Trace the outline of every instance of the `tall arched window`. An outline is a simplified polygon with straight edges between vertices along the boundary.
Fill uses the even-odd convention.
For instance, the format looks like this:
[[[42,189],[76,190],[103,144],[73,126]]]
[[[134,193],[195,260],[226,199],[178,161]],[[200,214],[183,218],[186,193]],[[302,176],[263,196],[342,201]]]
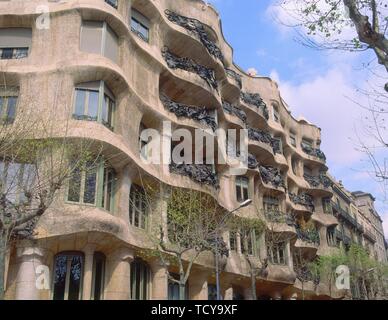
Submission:
[[[147,218],[148,212],[147,208],[146,195],[144,190],[141,186],[133,185],[131,187],[129,203],[129,218],[130,224],[138,228],[145,229],[147,225]]]
[[[80,300],[82,296],[82,284],[83,278],[84,260],[84,256],[82,252],[63,252],[56,255],[54,263],[53,286],[53,300]]]
[[[137,257],[131,264],[131,300],[147,300],[149,297],[149,289],[151,276],[151,272],[149,267],[147,263]]]

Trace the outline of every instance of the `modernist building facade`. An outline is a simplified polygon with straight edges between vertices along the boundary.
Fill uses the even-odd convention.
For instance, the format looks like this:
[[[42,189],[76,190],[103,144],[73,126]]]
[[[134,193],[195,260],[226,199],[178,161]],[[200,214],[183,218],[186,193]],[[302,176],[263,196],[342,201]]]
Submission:
[[[147,235],[153,224],[162,224],[168,237],[168,223],[165,212],[154,211],[141,201],[142,177],[176,188],[189,188],[212,195],[224,209],[231,211],[248,198],[254,203],[238,211],[239,216],[257,217],[276,227],[270,231],[284,234],[275,247],[267,247],[265,237],[250,240],[254,249],[249,253],[258,265],[268,258],[265,276],[257,278],[257,296],[262,299],[298,299],[302,297],[302,285],[297,274],[303,271],[298,263],[300,257],[310,260],[337,250],[335,231],[341,223],[331,209],[333,193],[342,193],[327,175],[326,157],[320,149],[320,129],[304,120],[298,120],[293,117],[281,97],[276,83],[269,78],[249,76],[233,63],[233,50],[223,37],[219,16],[213,8],[198,0],[88,0],[48,1],[49,28],[40,19],[39,0],[11,0],[0,2],[0,49],[1,95],[9,117],[16,122],[21,111],[33,106],[42,114],[69,123],[68,135],[97,141],[104,146],[101,167],[92,174],[79,173],[80,188],[62,187],[55,207],[49,209],[38,221],[33,240],[20,241],[13,245],[8,255],[6,269],[6,299],[176,299],[177,285],[168,280],[164,265],[156,258],[146,258],[142,253],[154,246]],[[198,165],[178,165],[147,164],[142,160],[147,142],[139,138],[142,129],[149,128],[161,131],[164,121],[170,121],[174,129],[247,129],[249,134],[249,169],[244,176],[234,176],[225,163],[199,167],[205,177],[197,178]],[[244,249],[238,236],[226,232],[223,237],[230,250],[221,274],[222,294],[224,299],[251,299],[248,265],[242,254]],[[354,210],[366,221],[351,227],[354,233],[341,235],[345,245],[348,237],[370,245],[381,261],[383,247],[381,221],[375,211],[369,195],[346,193],[345,197],[354,199]],[[215,288],[214,256],[210,253],[202,255],[196,262],[187,284],[188,299],[213,299]],[[304,297],[313,299],[343,297],[345,293],[336,289],[329,291],[327,283],[311,278],[303,284]],[[36,286],[37,266],[48,266],[50,285],[40,288]],[[102,181],[115,181],[112,185]],[[166,134],[162,139],[172,139]]]

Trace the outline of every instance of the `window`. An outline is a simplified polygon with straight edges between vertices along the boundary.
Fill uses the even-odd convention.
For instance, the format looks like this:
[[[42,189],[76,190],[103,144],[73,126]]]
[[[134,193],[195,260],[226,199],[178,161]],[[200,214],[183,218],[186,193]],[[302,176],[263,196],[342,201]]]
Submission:
[[[269,260],[272,264],[286,265],[286,244],[283,242],[277,242],[279,243],[274,243],[270,245],[267,242],[267,252]]]
[[[273,105],[273,120],[276,122],[280,123],[280,116],[279,111],[277,106]]]
[[[106,22],[98,21],[83,21],[81,28],[81,37],[80,50],[86,52],[103,55],[108,58],[117,63],[118,61],[118,38],[114,31],[112,30]]]
[[[19,59],[27,57],[31,46],[32,36],[32,30],[27,28],[0,28],[0,59]]]
[[[280,211],[280,207],[279,200],[278,198],[266,196],[266,197],[263,198],[263,205],[265,212],[278,212]]]
[[[73,118],[79,120],[98,121],[111,130],[113,130],[114,121],[115,99],[112,93],[103,81],[95,81],[86,83],[78,84],[75,89],[74,113]]]
[[[105,276],[105,261],[106,259],[104,254],[99,252],[95,252],[94,256],[93,265],[93,273],[92,294],[92,300],[103,300]]]
[[[208,284],[208,300],[212,301],[216,301],[217,299],[217,289],[216,285],[212,284]]]
[[[323,212],[327,214],[332,214],[331,202],[331,198],[323,198],[322,201]]]
[[[328,227],[327,230],[327,242],[329,246],[337,246],[336,231],[335,225],[334,227]]]
[[[273,148],[275,153],[283,154],[283,144],[282,139],[278,137],[274,137],[273,140]]]
[[[230,231],[229,234],[229,249],[232,251],[237,251],[237,233],[234,231]]]
[[[82,286],[83,270],[84,258],[83,254],[79,252],[73,253],[62,253],[58,254],[55,258],[54,264],[53,287],[53,300],[80,300],[82,292]]]
[[[292,158],[291,163],[292,169],[292,173],[293,171],[294,175],[297,175],[298,173],[298,163],[296,159],[294,158]]]
[[[141,136],[144,131],[148,129],[143,123],[140,124],[139,133],[139,143],[140,155],[143,160],[146,161],[152,158],[152,148],[150,148],[150,145],[152,138],[150,137],[145,138]]]
[[[118,0],[105,0],[105,2],[111,6],[116,9],[118,8]]]
[[[67,201],[81,204],[98,206],[112,212],[114,211],[114,193],[116,176],[115,171],[111,168],[105,165],[105,163],[102,159],[95,162],[87,162],[83,168],[75,168],[73,174],[70,176],[67,197]]]
[[[312,176],[312,171],[309,167],[305,166],[304,167],[304,175],[307,175]]]
[[[29,202],[32,199],[27,197],[28,195],[33,189],[34,184],[36,176],[36,169],[34,165],[25,163],[20,163],[4,159],[0,161],[0,191],[6,198],[10,202],[14,204],[20,204]]]
[[[248,193],[249,179],[246,177],[236,177],[236,197],[238,202],[243,202],[249,199],[249,191]]]
[[[147,263],[137,257],[131,264],[131,300],[147,300],[149,297],[149,288],[151,276],[151,272],[149,267]]]
[[[258,246],[256,238],[255,231],[250,229],[245,229],[247,230],[242,230],[241,235],[241,251],[242,253],[250,256],[254,256],[257,254],[257,250]]]
[[[18,98],[18,89],[11,89],[0,86],[0,123],[4,124],[8,123],[12,123],[15,119],[16,113],[16,109]]]
[[[297,145],[296,135],[295,134],[290,132],[290,137],[289,135],[290,139],[290,142],[292,146],[296,147]]]
[[[179,284],[169,279],[168,284],[168,300],[180,300],[179,297]],[[188,300],[188,285],[186,281],[185,290],[185,300]],[[179,275],[170,273],[170,276],[177,280],[179,280]]]
[[[302,146],[304,147],[311,148],[309,149],[313,148],[313,142],[310,140],[306,139],[302,139]]]
[[[130,195],[129,212],[129,216],[130,224],[138,228],[145,229],[147,224],[147,210],[146,195],[144,189],[136,185],[132,185],[131,188]]]
[[[149,33],[150,23],[148,18],[147,18],[138,11],[132,8],[131,11],[131,30],[139,37],[146,42],[149,42]]]

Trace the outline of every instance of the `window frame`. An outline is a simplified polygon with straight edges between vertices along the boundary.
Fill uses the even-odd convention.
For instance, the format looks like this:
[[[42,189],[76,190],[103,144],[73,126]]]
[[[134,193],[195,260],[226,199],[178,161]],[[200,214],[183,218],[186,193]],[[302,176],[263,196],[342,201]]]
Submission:
[[[99,85],[98,90],[95,88],[87,88],[87,84],[95,83],[95,81],[83,83],[76,84],[74,87],[73,110],[73,119],[77,120],[90,121],[94,121],[99,123],[103,125],[109,129],[109,130],[114,131],[115,122],[116,104],[116,100],[114,96],[111,92],[109,88],[103,80],[99,80]],[[88,115],[89,111],[90,94],[91,92],[98,93],[97,110],[97,116],[93,117]],[[85,92],[84,102],[82,107],[83,109],[83,114],[77,114],[78,92]],[[107,109],[108,120],[111,119],[111,123],[107,122],[103,119],[106,100],[109,100],[111,108],[109,113],[109,106]]]
[[[83,290],[83,284],[85,268],[85,256],[83,252],[79,251],[65,251],[57,253],[54,257],[53,270],[51,296],[51,300],[60,300],[67,301],[69,296],[70,278],[70,271],[72,262],[72,258],[77,256],[80,257],[81,261],[80,284],[79,283],[78,301],[82,300]],[[66,269],[65,286],[63,299],[55,299],[55,282],[56,266],[57,258],[61,256],[66,257]]]
[[[135,8],[130,8],[129,23],[130,28],[132,33],[133,33],[142,40],[147,43],[150,43],[150,36],[151,32],[150,28],[151,24],[150,19],[148,18]],[[140,26],[147,31],[147,35],[146,36],[140,31],[138,26]],[[143,20],[148,23],[148,26],[144,23],[139,20],[145,19]],[[134,27],[133,23],[134,21],[135,25]]]
[[[249,178],[245,176],[236,176],[235,182],[235,186],[236,198],[237,202],[241,203],[249,199],[250,195],[249,188]]]
[[[139,258],[135,258],[131,263],[130,269],[131,273],[130,277],[131,285],[131,300],[136,300],[141,301],[150,299],[151,284],[152,274],[151,269],[147,262]],[[137,287],[139,290],[138,295],[140,299],[135,299]],[[137,283],[138,274],[135,273],[139,271],[139,276],[140,284]],[[147,291],[144,293],[144,289]]]
[[[130,225],[139,229],[148,230],[148,212],[149,208],[145,198],[146,196],[144,188],[133,183],[131,186],[129,198],[129,223]],[[136,205],[137,202],[140,206],[138,208]],[[136,224],[136,218],[138,223]]]
[[[105,281],[106,257],[103,253],[99,252],[95,252],[93,256],[93,270],[92,274],[93,276],[92,283],[91,300],[104,300]],[[96,297],[96,277],[97,273],[96,272],[97,266],[97,262],[103,263],[102,264],[101,276],[100,283],[100,293],[98,299]]]
[[[287,265],[288,261],[287,252],[286,248],[287,248],[286,242],[282,241],[281,241],[277,243],[271,248],[270,248],[267,243],[267,255],[271,264],[276,265]],[[281,260],[281,256],[280,252],[283,252],[283,263]]]

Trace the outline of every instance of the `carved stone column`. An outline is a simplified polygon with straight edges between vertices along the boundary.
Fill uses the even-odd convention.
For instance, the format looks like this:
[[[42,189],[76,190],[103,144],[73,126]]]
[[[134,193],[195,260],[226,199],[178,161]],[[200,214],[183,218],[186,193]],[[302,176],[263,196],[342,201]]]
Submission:
[[[82,297],[83,300],[90,300],[91,298],[92,287],[93,277],[93,262],[95,247],[92,245],[88,245],[84,250],[85,259],[84,266],[83,286]]]
[[[105,296],[104,294],[106,300],[130,300],[130,263],[134,260],[134,255],[133,250],[123,247],[117,249],[110,254],[107,258],[106,265],[106,279]]]
[[[15,300],[36,300],[40,299],[40,293],[39,291],[41,288],[37,286],[36,282],[37,278],[37,268],[43,265],[43,259],[46,253],[45,249],[34,247],[24,247],[20,248],[17,248],[17,253],[16,253],[18,262],[17,264],[18,272],[17,270],[16,283]],[[48,284],[45,284],[47,288]]]

